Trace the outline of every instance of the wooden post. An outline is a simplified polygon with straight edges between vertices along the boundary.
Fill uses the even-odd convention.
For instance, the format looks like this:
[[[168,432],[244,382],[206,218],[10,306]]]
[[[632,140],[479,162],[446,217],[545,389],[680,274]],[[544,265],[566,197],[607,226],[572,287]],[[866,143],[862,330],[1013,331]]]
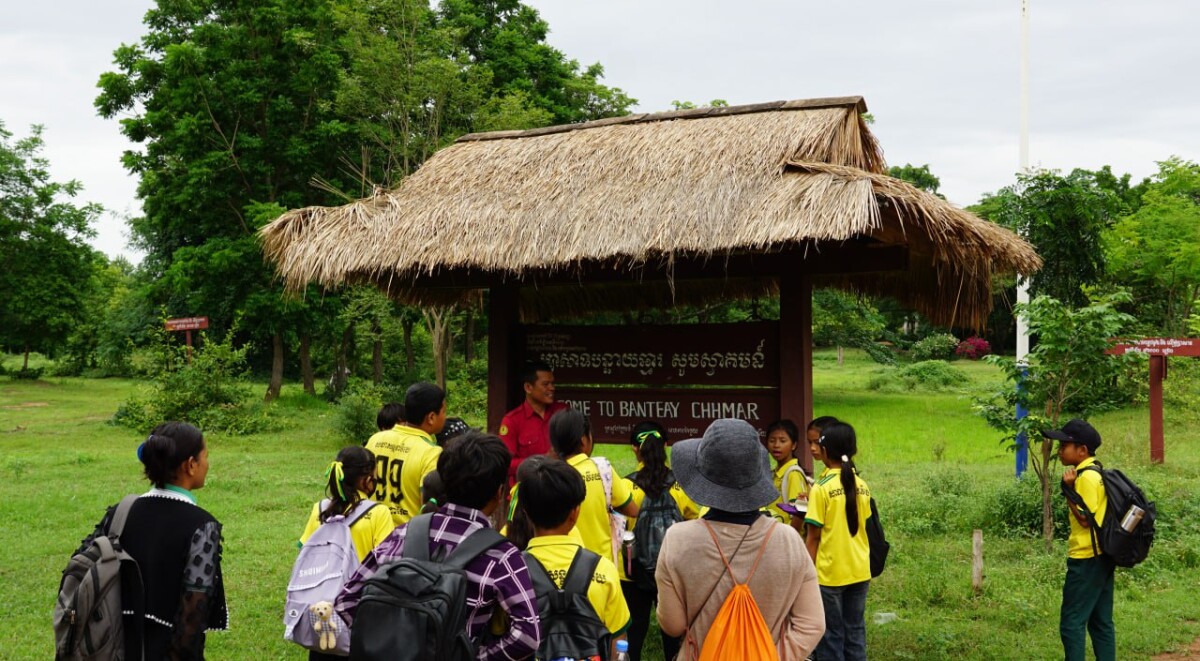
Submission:
[[[975,594],[981,593],[983,586],[984,571],[983,552],[983,539],[982,530],[976,528],[973,532],[973,550],[972,573],[972,588]]]
[[[187,363],[190,365],[192,361],[192,339],[191,330],[189,329],[185,331],[186,355]]]
[[[1149,407],[1150,411],[1150,454],[1152,463],[1164,463],[1163,381],[1166,377],[1166,363],[1167,357],[1163,355],[1150,355]]]
[[[789,269],[780,274],[780,417],[794,420],[802,432],[813,415],[812,371],[812,288],[810,276],[798,270]],[[797,454],[806,470],[812,471],[812,459],[807,442],[802,438]]]
[[[513,363],[514,354],[513,337],[518,322],[519,304],[519,288],[514,284],[492,286],[489,290],[488,311],[488,399],[487,430],[493,433],[497,432],[504,416],[511,407],[510,396],[516,376]]]

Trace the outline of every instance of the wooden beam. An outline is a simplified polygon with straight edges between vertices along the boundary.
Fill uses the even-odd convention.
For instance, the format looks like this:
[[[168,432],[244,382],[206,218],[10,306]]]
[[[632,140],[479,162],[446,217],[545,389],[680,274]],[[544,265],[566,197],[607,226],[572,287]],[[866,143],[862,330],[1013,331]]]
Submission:
[[[672,268],[668,269],[665,263],[650,263],[637,266],[618,267],[606,262],[585,262],[574,267],[556,270],[540,269],[528,272],[519,277],[515,275],[463,270],[444,271],[430,275],[422,274],[411,280],[411,286],[423,288],[490,288],[509,285],[534,286],[660,281],[669,279],[690,280],[752,278],[774,278],[785,272],[799,271],[809,275],[828,275],[902,271],[908,269],[909,253],[907,246],[855,241],[841,244],[813,246],[766,254],[741,254],[722,256],[677,258]]]
[[[790,271],[780,275],[780,417],[794,421],[802,431],[801,448],[797,448],[797,455],[804,467],[811,473],[812,469],[812,457],[803,433],[813,414],[812,371],[812,283],[810,274],[797,271]]]
[[[517,378],[517,368],[514,364],[514,335],[517,331],[519,310],[519,291],[516,285],[493,286],[489,291],[488,308],[488,381],[487,430],[496,433],[506,412],[511,408],[511,391]]]

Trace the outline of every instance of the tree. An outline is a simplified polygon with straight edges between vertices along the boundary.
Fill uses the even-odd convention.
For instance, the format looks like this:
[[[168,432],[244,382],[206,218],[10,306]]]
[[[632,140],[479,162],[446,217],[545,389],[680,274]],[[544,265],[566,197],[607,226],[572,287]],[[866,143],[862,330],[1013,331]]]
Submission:
[[[1086,170],[1077,169],[1065,176],[1051,169],[1018,174],[1016,184],[1005,188],[993,195],[986,195],[971,211],[1017,232],[1033,245],[1044,261],[1043,268],[1030,279],[1031,295],[1045,294],[1076,307],[1087,305],[1083,287],[1101,282],[1106,273],[1106,261],[1101,236],[1115,221],[1124,204],[1115,192],[1101,183],[1108,184],[1108,179]]]
[[[62,183],[51,180],[48,161],[39,154],[44,146],[42,126],[33,126],[29,137],[13,141],[13,135],[0,122],[0,265],[0,334],[0,339],[21,349],[24,354],[23,371],[27,370],[30,350],[50,350],[64,341],[76,323],[92,272],[93,252],[85,240],[94,234],[90,224],[101,212],[101,206],[94,204],[77,205],[73,200],[83,189],[77,181]]]
[[[893,166],[889,168],[888,175],[908,182],[919,188],[944,199],[943,195],[938,192],[940,188],[940,179],[932,173],[928,164],[917,166],[907,163],[903,166]]]
[[[1126,331],[1134,320],[1130,315],[1119,311],[1118,306],[1129,301],[1128,293],[1121,291],[1094,297],[1086,306],[1076,308],[1046,295],[1036,297],[1027,305],[1016,305],[1016,312],[1026,316],[1034,343],[1028,355],[1029,367],[1026,376],[1013,359],[994,355],[985,359],[1001,368],[1007,378],[1000,390],[975,399],[975,410],[989,425],[1003,433],[1002,442],[1015,449],[1018,434],[1025,434],[1029,441],[1029,462],[1040,482],[1043,507],[1043,534],[1048,551],[1052,542],[1054,527],[1052,508],[1052,465],[1056,458],[1052,451],[1052,441],[1043,437],[1040,431],[1059,427],[1064,413],[1073,413],[1083,417],[1099,410],[1126,402],[1112,401],[1120,390],[1114,387],[1136,355],[1112,356],[1105,354],[1110,339]],[[1030,413],[1018,421],[1013,414],[1019,404]]]
[[[1174,158],[1159,164],[1159,172],[1141,194],[1139,209],[1120,220],[1105,238],[1113,277],[1120,284],[1129,286],[1134,294],[1133,304],[1148,332],[1182,335],[1188,331],[1188,320],[1200,295],[1200,165]]]
[[[813,292],[812,317],[812,330],[814,344],[837,347],[838,366],[843,365],[843,350],[845,346],[865,348],[875,343],[884,329],[884,319],[870,302],[864,298],[831,289],[819,289]]]

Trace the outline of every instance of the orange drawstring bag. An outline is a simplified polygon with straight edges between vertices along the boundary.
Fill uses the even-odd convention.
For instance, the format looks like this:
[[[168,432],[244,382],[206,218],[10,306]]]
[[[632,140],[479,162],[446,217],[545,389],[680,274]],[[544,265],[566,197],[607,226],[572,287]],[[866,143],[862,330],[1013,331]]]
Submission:
[[[779,661],[778,650],[748,585],[755,572],[775,527],[773,524],[763,541],[749,574],[743,582],[739,583],[733,573],[712,527],[704,521],[726,568],[734,582],[734,586],[726,598],[706,634],[703,647],[698,657],[700,661]],[[687,637],[688,644],[694,651],[696,643],[689,630]]]

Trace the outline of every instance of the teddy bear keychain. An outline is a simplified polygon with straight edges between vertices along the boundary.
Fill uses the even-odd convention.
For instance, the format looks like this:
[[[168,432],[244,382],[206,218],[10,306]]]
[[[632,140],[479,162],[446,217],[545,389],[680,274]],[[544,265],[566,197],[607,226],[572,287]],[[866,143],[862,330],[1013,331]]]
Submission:
[[[309,608],[313,621],[313,628],[319,637],[319,645],[322,651],[334,649],[336,645],[338,628],[337,619],[333,617],[333,604],[327,601],[323,601],[312,604]]]

